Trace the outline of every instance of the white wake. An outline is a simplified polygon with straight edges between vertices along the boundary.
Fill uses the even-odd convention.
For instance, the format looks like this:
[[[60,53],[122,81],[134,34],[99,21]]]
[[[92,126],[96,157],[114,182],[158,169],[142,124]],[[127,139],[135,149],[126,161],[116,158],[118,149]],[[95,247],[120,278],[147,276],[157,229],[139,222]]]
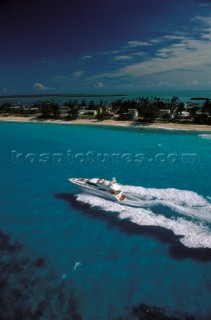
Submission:
[[[211,248],[211,232],[207,224],[211,221],[211,204],[201,196],[194,192],[190,191],[174,189],[163,189],[147,188],[131,186],[122,186],[122,190],[131,198],[135,198],[140,207],[133,207],[121,204],[98,197],[87,194],[77,194],[77,200],[88,204],[94,207],[99,207],[108,212],[117,212],[120,219],[128,219],[134,223],[143,226],[159,226],[173,231],[175,235],[183,236],[180,240],[185,246],[192,248],[198,248],[202,247]],[[162,207],[159,207],[160,214],[153,212],[157,205],[170,208],[174,212],[174,217],[166,217],[162,212]],[[191,221],[186,218],[191,217]]]

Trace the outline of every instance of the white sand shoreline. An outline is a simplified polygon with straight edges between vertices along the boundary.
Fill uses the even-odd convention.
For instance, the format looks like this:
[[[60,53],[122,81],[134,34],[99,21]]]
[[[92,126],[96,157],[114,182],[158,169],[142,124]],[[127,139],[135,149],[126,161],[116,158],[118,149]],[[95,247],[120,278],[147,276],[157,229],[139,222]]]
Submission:
[[[151,124],[145,125],[141,124],[137,124],[131,121],[127,121],[107,120],[101,121],[85,119],[79,119],[71,121],[57,120],[40,120],[36,118],[32,117],[9,116],[6,117],[0,116],[0,121],[13,122],[18,122],[41,123],[61,124],[74,125],[90,125],[101,126],[105,125],[110,126],[117,126],[117,127],[121,126],[128,127],[147,128],[171,130],[195,131],[204,131],[211,132],[211,126],[207,125],[190,124],[168,123],[160,123],[156,122]]]

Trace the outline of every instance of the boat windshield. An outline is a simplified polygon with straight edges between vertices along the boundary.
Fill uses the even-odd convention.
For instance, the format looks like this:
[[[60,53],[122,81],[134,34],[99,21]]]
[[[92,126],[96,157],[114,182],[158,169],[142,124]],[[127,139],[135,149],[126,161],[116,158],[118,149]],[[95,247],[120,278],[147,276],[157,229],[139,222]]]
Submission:
[[[87,184],[93,185],[96,186],[96,184],[92,182],[88,181],[87,180]]]
[[[111,194],[116,195],[117,195],[122,191],[119,190],[117,191],[111,190]]]

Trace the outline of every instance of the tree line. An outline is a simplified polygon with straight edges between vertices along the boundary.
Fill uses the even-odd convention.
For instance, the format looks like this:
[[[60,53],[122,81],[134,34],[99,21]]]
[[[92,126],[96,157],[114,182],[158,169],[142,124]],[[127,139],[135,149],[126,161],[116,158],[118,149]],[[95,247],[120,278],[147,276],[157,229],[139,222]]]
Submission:
[[[105,101],[101,100],[98,104],[92,100],[87,103],[85,99],[80,102],[71,100],[67,102],[62,106],[57,102],[53,101],[40,101],[36,102],[31,106],[15,106],[10,103],[3,103],[0,107],[0,114],[7,115],[16,115],[29,116],[33,115],[38,118],[47,119],[59,119],[74,120],[81,116],[81,110],[96,110],[94,117],[99,120],[111,119],[115,116],[116,120],[134,120],[134,113],[130,110],[136,110],[138,115],[135,121],[146,122],[153,122],[157,119],[168,122],[186,120],[190,122],[204,124],[211,124],[211,101],[207,98],[201,107],[194,105],[187,107],[184,103],[179,101],[178,97],[174,96],[167,102],[160,98],[156,98],[151,99],[147,98],[129,99],[126,100],[120,99],[113,101],[110,105]],[[188,116],[184,117],[184,110],[187,115]]]

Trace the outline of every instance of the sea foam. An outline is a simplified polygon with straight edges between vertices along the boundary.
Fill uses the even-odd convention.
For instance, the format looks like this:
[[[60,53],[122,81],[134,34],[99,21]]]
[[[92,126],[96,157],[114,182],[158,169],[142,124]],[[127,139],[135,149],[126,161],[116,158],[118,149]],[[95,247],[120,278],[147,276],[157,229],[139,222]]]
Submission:
[[[211,248],[211,233],[207,224],[211,221],[211,204],[201,196],[191,191],[172,189],[163,189],[147,188],[131,186],[122,186],[122,190],[126,193],[137,197],[140,201],[140,207],[132,207],[87,194],[77,194],[77,200],[88,204],[94,207],[98,207],[107,212],[117,212],[119,219],[128,219],[134,223],[141,226],[159,226],[173,231],[175,235],[181,236],[180,241],[186,246],[192,248],[198,248],[202,247],[207,248]],[[162,205],[170,208],[178,215],[173,217],[166,217],[160,209],[160,214],[153,212],[154,208],[158,205]],[[187,217],[191,217],[193,220],[187,220]]]
[[[201,138],[203,139],[210,140],[211,140],[211,134],[201,134],[197,136]]]
[[[122,190],[129,195],[132,195],[139,199],[141,207],[152,207],[160,205],[163,206],[168,207],[177,213],[207,222],[211,222],[211,204],[205,199],[203,197],[192,191],[182,190],[171,188],[164,189],[148,188],[128,186],[122,186]]]

